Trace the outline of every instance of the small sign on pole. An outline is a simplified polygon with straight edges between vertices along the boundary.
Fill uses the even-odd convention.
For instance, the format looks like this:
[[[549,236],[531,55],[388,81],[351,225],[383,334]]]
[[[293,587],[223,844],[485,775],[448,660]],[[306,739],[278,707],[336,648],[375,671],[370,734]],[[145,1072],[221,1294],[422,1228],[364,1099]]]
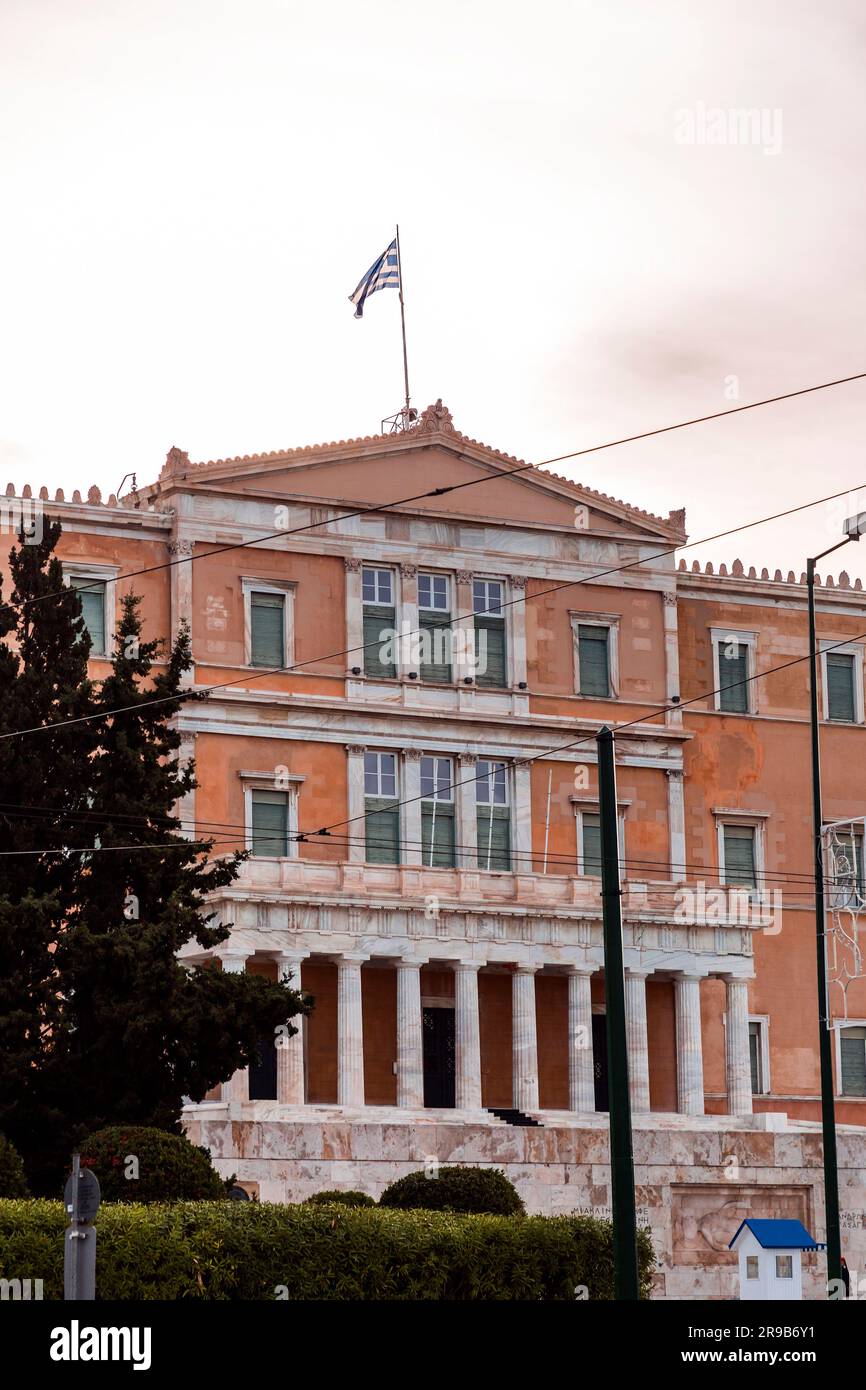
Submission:
[[[96,1232],[94,1222],[100,1203],[100,1188],[95,1174],[88,1168],[81,1169],[80,1154],[74,1153],[73,1168],[64,1190],[64,1203],[69,1221],[65,1234],[64,1249],[64,1300],[69,1301],[95,1300]]]

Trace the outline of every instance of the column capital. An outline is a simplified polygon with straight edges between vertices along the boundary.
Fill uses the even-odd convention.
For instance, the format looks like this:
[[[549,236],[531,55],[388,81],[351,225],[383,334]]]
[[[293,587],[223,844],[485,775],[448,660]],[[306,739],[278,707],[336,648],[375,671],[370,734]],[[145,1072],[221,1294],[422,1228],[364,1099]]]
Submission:
[[[396,969],[407,968],[419,969],[428,964],[429,964],[429,957],[425,956],[418,957],[412,956],[399,956],[396,961]]]
[[[665,775],[671,780],[675,780],[677,779],[682,780],[684,777],[684,769],[680,768],[671,768],[669,769],[665,769]]]
[[[343,964],[360,965],[370,960],[370,953],[352,952],[337,953],[335,958],[338,966]]]
[[[460,763],[464,763],[473,767],[477,762],[477,754],[466,752],[459,752],[456,757]]]
[[[588,964],[570,962],[565,965],[565,973],[568,975],[586,976],[591,977],[593,974],[598,973],[599,967],[593,964]]]
[[[420,749],[408,748],[404,750],[403,756],[406,760],[414,762],[416,761],[420,761],[422,754]]]
[[[655,972],[647,968],[625,966],[624,973],[627,978],[645,979]]]
[[[518,589],[525,589],[527,581],[527,577],[522,575],[512,575],[510,578],[510,582],[513,588]]]
[[[414,578],[417,574],[417,566],[414,564],[400,562],[399,567],[401,574],[404,578]]]
[[[483,962],[463,960],[457,960],[453,966],[454,972],[478,972],[482,966]]]
[[[362,560],[352,557],[344,557],[344,565],[347,572],[359,572],[362,568]]]
[[[347,744],[346,749],[347,754],[352,755],[360,755],[366,752],[367,750],[365,745]]]
[[[277,952],[275,958],[279,966],[285,966],[295,964],[299,965],[305,960],[309,958],[311,954],[310,950],[306,949],[294,950],[288,948]]]
[[[251,952],[227,951],[218,954],[224,972],[233,973],[242,973],[245,967],[246,961],[250,958]]]
[[[473,578],[473,574],[471,571],[461,570],[457,570],[456,577],[458,584],[469,584]]]
[[[543,964],[519,961],[515,963],[514,974],[519,975],[533,975],[543,969]]]

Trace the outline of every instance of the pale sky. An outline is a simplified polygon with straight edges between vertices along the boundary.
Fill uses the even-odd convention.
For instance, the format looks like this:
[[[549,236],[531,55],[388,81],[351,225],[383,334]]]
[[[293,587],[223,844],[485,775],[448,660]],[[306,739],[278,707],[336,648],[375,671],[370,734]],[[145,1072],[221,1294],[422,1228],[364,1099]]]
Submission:
[[[412,401],[421,407],[441,395],[464,433],[531,461],[866,369],[864,191],[866,10],[858,0],[653,0],[440,0],[435,6],[370,0],[2,0],[0,7],[0,244],[4,274],[0,344],[0,482],[114,491],[128,470],[151,482],[174,443],[197,461],[374,433],[403,398],[398,298],[391,290],[372,297],[359,323],[346,297],[401,224]],[[866,381],[557,466],[557,471],[657,513],[684,505],[693,539],[841,489],[866,485]],[[839,535],[840,504],[689,552],[687,556],[796,569]],[[763,112],[754,140],[717,143],[738,133],[737,109]],[[866,580],[866,542],[832,559]],[[866,510],[866,486],[848,508]]]

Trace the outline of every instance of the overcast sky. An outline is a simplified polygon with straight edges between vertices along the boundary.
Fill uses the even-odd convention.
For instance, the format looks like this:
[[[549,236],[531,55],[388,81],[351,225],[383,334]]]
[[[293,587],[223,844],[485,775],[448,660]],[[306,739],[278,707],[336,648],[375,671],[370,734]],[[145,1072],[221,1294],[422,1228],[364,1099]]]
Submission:
[[[464,433],[531,461],[866,369],[864,190],[866,10],[858,0],[728,0],[537,0],[439,0],[435,5],[373,0],[2,0],[0,7],[0,244],[4,274],[0,344],[0,482],[115,490],[127,470],[150,482],[174,443],[196,461],[373,433],[402,400],[398,296],[376,294],[358,323],[346,296],[401,224],[412,399],[420,407],[441,395]],[[555,466],[576,480],[662,514],[682,505],[694,539],[846,487],[854,510],[866,509],[866,381]],[[838,535],[840,505],[692,550],[687,556],[796,569]],[[866,579],[866,543],[832,560]],[[735,112],[761,113],[744,132]]]

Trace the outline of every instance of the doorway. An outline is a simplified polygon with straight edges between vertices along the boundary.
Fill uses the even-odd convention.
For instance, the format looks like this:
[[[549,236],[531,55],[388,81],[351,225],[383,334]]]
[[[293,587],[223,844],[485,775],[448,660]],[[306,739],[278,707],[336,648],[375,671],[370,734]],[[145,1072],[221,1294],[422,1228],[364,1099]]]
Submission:
[[[455,1078],[455,1013],[453,1008],[439,1007],[423,1007],[423,1048],[424,1104],[426,1108],[454,1108],[456,1095]]]

